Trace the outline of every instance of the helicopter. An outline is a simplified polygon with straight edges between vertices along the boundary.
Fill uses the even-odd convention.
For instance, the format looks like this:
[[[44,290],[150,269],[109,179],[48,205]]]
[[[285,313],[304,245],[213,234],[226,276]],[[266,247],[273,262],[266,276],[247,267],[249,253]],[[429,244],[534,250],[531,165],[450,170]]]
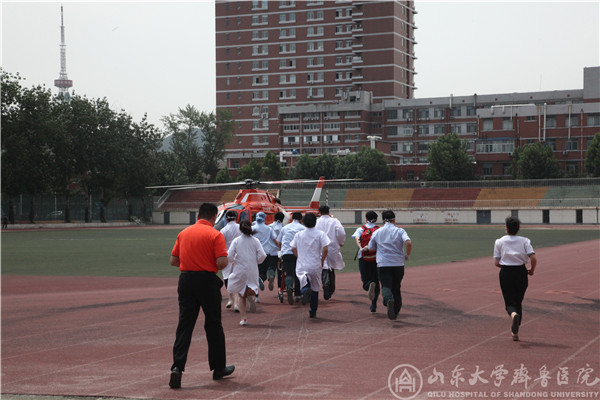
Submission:
[[[275,214],[278,212],[284,213],[283,225],[287,224],[291,219],[292,213],[297,212],[304,214],[308,212],[319,214],[319,201],[325,181],[355,181],[355,179],[337,179],[327,180],[321,177],[317,180],[298,180],[260,181],[249,179],[240,182],[217,184],[200,184],[148,187],[149,189],[162,188],[166,188],[169,190],[190,190],[204,188],[208,188],[232,186],[244,186],[240,190],[235,198],[232,202],[224,203],[218,206],[218,213],[214,227],[219,230],[223,228],[227,223],[225,216],[229,210],[236,212],[237,216],[236,222],[240,222],[246,219],[253,221],[258,212],[263,212],[267,215],[265,223],[269,224],[273,222]],[[294,183],[317,183],[316,187],[308,206],[283,206],[279,198],[276,197],[267,190],[255,188],[259,185],[282,184],[292,184]]]

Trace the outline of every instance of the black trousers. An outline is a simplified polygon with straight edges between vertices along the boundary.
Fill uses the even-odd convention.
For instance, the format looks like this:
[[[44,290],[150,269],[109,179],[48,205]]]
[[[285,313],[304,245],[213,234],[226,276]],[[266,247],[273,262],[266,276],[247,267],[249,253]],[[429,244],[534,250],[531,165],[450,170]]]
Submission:
[[[359,268],[362,284],[363,290],[367,291],[371,282],[376,282],[375,293],[375,297],[371,304],[376,305],[380,292],[380,284],[378,276],[378,271],[376,261],[366,261],[362,258],[359,258]]]
[[[176,332],[176,337],[173,349],[173,367],[177,367],[184,372],[194,328],[201,308],[205,317],[204,325],[208,346],[208,355],[210,370],[222,370],[226,365],[225,337],[221,321],[221,304],[222,298],[221,294],[222,280],[213,272],[189,272],[185,271],[180,274],[178,286],[179,316],[179,321]]]
[[[395,313],[398,314],[402,306],[401,284],[404,274],[404,266],[396,266],[392,267],[378,267],[379,279],[382,287],[381,292],[384,305],[387,305],[389,300],[394,299],[394,305]]]
[[[295,296],[300,296],[301,294],[300,282],[296,274],[296,269],[297,257],[292,254],[284,254],[282,257],[282,267],[285,272],[285,284],[287,288],[293,288]]]
[[[258,265],[259,271],[259,276],[263,281],[263,282],[267,281],[268,277],[268,271],[272,271],[273,276],[275,276],[275,271],[277,270],[278,256],[267,255],[265,259],[262,263]]]
[[[510,316],[515,311],[521,318],[521,322],[523,317],[522,312],[522,303],[528,284],[528,273],[525,264],[521,266],[501,266],[499,277],[500,285],[505,304],[505,309]]]

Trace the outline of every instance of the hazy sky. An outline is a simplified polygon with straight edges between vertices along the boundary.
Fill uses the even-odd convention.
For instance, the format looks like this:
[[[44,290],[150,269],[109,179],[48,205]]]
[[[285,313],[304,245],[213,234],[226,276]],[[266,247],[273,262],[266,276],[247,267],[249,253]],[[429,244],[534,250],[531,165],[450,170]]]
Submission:
[[[600,66],[599,43],[600,0],[581,2],[453,2],[437,2],[416,0],[416,72],[417,98],[548,90],[579,89],[583,87],[583,67]],[[215,110],[215,34],[213,1],[167,2],[77,2],[63,1],[66,32],[68,77],[74,81],[73,92],[91,98],[106,98],[113,109],[123,109],[139,121],[146,112],[150,121],[161,127],[160,118],[190,104],[207,113]],[[60,2],[29,2],[0,0],[2,17],[2,69],[26,77],[25,86],[44,84],[56,93],[53,83],[60,73]]]

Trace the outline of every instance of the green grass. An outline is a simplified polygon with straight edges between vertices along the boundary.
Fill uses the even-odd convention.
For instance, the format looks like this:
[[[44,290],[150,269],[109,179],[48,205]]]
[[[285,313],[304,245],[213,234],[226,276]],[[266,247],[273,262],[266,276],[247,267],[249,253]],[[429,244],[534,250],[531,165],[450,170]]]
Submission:
[[[95,229],[52,231],[26,231],[1,234],[1,262],[2,274],[77,276],[125,276],[176,277],[178,270],[169,265],[169,256],[179,229]],[[494,240],[504,235],[504,228],[497,226],[463,226],[441,227],[414,226],[406,228],[413,244],[413,252],[407,267],[449,262],[481,257],[492,257]],[[530,238],[535,249],[563,244],[600,238],[599,229],[541,229],[524,229],[519,233]],[[356,246],[351,236],[356,228],[347,228],[347,239],[342,251],[346,265],[345,272],[359,271],[355,260]]]

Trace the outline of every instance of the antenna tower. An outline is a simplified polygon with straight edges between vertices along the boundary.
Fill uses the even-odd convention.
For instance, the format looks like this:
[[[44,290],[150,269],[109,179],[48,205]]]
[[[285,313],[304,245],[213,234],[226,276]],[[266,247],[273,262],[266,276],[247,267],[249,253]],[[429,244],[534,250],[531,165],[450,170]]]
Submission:
[[[54,81],[54,85],[59,88],[59,96],[63,96],[66,101],[70,98],[70,93],[69,95],[68,89],[73,86],[73,81],[68,79],[66,69],[66,52],[65,33],[65,29],[63,21],[63,7],[61,4],[61,26],[60,28],[61,32],[60,55],[60,71],[59,78]]]

